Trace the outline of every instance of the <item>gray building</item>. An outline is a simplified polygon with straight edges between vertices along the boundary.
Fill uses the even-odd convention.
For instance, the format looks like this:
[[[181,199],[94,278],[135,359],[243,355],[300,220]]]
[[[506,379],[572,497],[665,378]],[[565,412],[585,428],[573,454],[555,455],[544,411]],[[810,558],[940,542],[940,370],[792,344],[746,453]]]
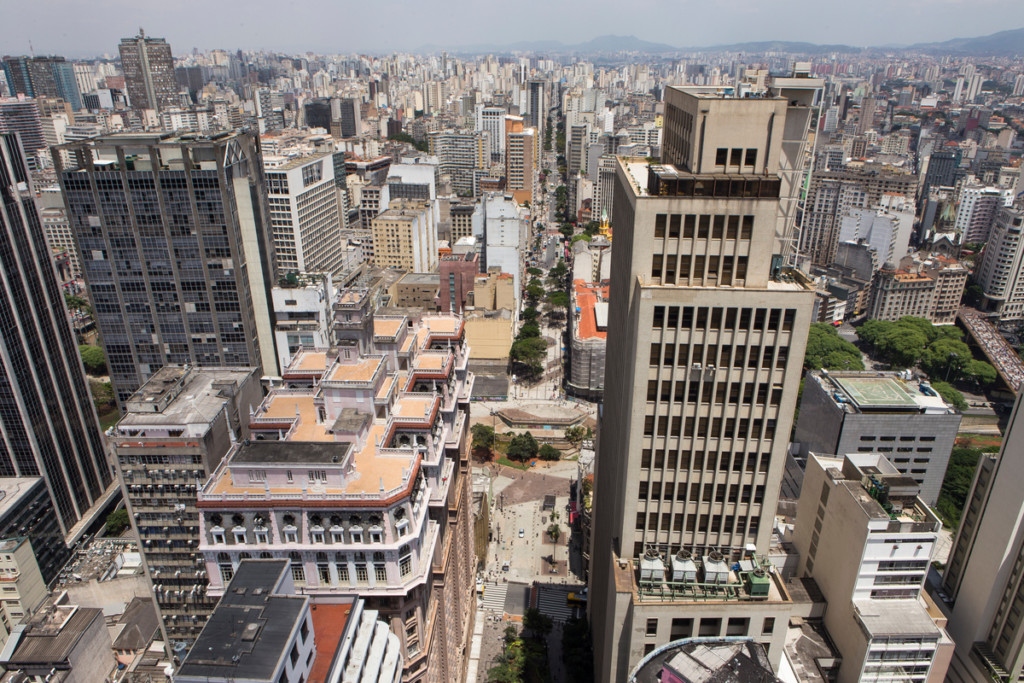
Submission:
[[[16,135],[0,133],[0,244],[0,339],[0,477],[42,476],[53,503],[56,519],[65,538],[74,538],[116,490],[83,368],[36,205],[34,188]]]
[[[45,483],[42,477],[2,477],[0,481],[0,539],[24,535],[30,539],[37,564],[45,583],[49,584],[71,557],[71,552],[67,545]]]
[[[167,364],[184,365],[258,367],[263,375],[277,372],[270,288],[277,278],[260,149],[254,133],[235,131],[215,135],[119,134],[98,137],[55,148],[53,156],[118,404],[123,410],[124,402],[159,368]]]
[[[146,571],[152,583],[166,643],[191,643],[203,627],[217,600],[206,595],[207,580],[197,553],[199,538],[197,492],[220,463],[236,439],[249,438],[248,410],[259,405],[262,395],[259,379],[252,368],[196,368],[168,366],[158,371],[126,403],[126,414],[115,427],[112,437],[124,497],[139,541]]]
[[[845,372],[811,371],[806,376],[794,441],[800,444],[799,455],[792,456],[787,468],[785,489],[794,497],[798,494],[803,476],[792,460],[806,459],[808,453],[840,456],[857,453],[882,453],[900,473],[913,479],[920,487],[920,497],[929,505],[935,505],[962,417],[925,382],[901,379],[896,372]]]

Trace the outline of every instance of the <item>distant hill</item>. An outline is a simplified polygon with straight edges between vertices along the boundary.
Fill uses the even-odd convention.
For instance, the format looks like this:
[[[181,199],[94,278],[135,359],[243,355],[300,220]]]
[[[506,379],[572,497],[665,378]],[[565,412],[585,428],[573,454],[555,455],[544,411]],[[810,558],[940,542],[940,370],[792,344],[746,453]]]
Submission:
[[[557,41],[522,41],[503,45],[481,44],[453,47],[426,44],[415,51],[421,53],[435,53],[444,50],[457,54],[472,55],[478,54],[524,52],[559,54],[603,54],[624,53],[663,54],[705,52],[738,52],[756,54],[771,52],[816,55],[835,53],[856,53],[866,51],[905,52],[919,52],[982,56],[1003,56],[1024,55],[1024,27],[973,38],[961,38],[935,43],[923,43],[907,46],[854,46],[842,44],[819,44],[789,41],[758,41],[702,47],[677,47],[643,40],[634,36],[606,35],[578,44],[567,44]]]

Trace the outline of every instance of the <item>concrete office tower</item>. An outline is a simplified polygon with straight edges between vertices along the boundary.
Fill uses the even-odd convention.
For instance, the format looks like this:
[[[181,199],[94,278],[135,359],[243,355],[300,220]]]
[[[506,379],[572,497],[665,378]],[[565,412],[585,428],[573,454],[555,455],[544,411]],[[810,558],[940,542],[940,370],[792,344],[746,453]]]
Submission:
[[[438,261],[437,227],[434,221],[431,205],[427,202],[408,200],[395,200],[390,203],[390,208],[376,216],[372,222],[374,261],[379,267],[392,268],[419,273],[429,273],[436,270]]]
[[[0,134],[18,134],[28,168],[33,171],[39,169],[39,160],[38,156],[47,146],[41,121],[40,112],[35,99],[17,98],[0,98]]]
[[[513,275],[517,301],[523,284],[521,280],[521,267],[529,237],[529,222],[521,215],[517,203],[507,195],[489,194],[483,200],[483,246],[481,256],[481,272],[486,272],[494,268],[499,268],[500,272]]]
[[[67,540],[76,540],[116,489],[82,365],[35,202],[34,189],[17,135],[1,134],[0,141],[0,226],[5,247],[0,253],[0,316],[7,322],[0,326],[0,373],[4,390],[0,395],[0,476],[41,476],[52,499],[61,530]]]
[[[984,293],[980,309],[986,312],[995,313],[1001,321],[1024,320],[1024,244],[1021,239],[1024,228],[1024,209],[1005,207],[998,211],[990,238],[983,251],[981,263],[977,270],[977,281]]]
[[[502,107],[477,105],[476,110],[476,130],[488,132],[489,162],[502,162],[505,148],[505,125],[504,120],[508,110]]]
[[[139,34],[132,38],[123,38],[118,46],[127,92],[132,108],[158,110],[177,106],[178,96],[178,87],[175,75],[171,48],[164,38],[146,37],[144,31],[140,28]]]
[[[257,367],[271,375],[277,369],[270,292],[276,274],[262,163],[255,135],[250,132],[225,132],[208,139],[197,135],[117,134],[94,138],[54,148],[53,156],[103,345],[119,407],[159,368],[168,364]],[[67,152],[71,164],[65,165],[60,152]]]
[[[428,133],[429,154],[438,158],[440,173],[449,177],[453,189],[459,196],[477,196],[479,192],[476,178],[490,166],[488,133],[479,131],[461,131],[448,130]]]
[[[902,195],[896,194],[884,194],[880,204],[870,209],[853,208],[848,215],[840,216],[839,237],[840,242],[863,240],[874,252],[878,266],[898,263],[908,252],[910,238],[914,228],[915,210],[913,201]]]
[[[449,206],[450,222],[450,243],[453,245],[461,239],[469,237],[483,238],[483,219],[482,202],[478,200],[465,200],[457,203],[453,202]]]
[[[955,324],[969,271],[958,261],[938,255],[908,255],[897,265],[880,269],[875,273],[870,290],[870,303],[867,308],[869,318],[892,321],[908,316],[925,318],[935,324]]]
[[[874,128],[873,124],[876,106],[876,100],[872,97],[864,97],[861,102],[860,109],[860,117],[856,131],[856,135],[863,135]]]
[[[414,328],[406,317],[373,317],[370,355],[361,355],[354,345],[340,344],[335,350],[302,351],[284,374],[285,387],[273,389],[250,418],[252,441],[240,441],[200,493],[203,552],[213,594],[221,594],[244,557],[287,558],[293,584],[316,605],[335,605],[355,593],[384,618],[401,641],[405,681],[462,681],[467,658],[473,602],[473,556],[469,493],[468,417],[472,382],[463,319],[454,315],[424,316]]]
[[[196,494],[219,464],[235,440],[249,438],[248,411],[261,401],[262,392],[255,368],[205,368],[166,366],[154,374],[125,404],[125,415],[114,428],[112,440],[124,497],[140,547],[148,577],[152,583],[164,640],[176,655],[182,654],[181,642],[189,646],[198,635],[217,600],[207,595],[207,579],[198,550],[199,532]]]
[[[357,137],[363,134],[363,126],[361,118],[360,105],[360,100],[353,98],[342,98],[332,101],[332,103],[337,102],[337,115],[336,119],[339,123],[340,128],[340,137],[345,138]]]
[[[804,96],[772,89],[757,98],[738,98],[730,88],[666,88],[663,166],[620,158],[612,227],[614,234],[604,411],[596,465],[594,530],[589,602],[598,681],[622,681],[631,667],[656,646],[681,637],[739,635],[766,644],[773,665],[779,663],[791,602],[778,576],[761,574],[762,560],[749,557],[748,545],[760,554],[767,550],[814,299],[813,286],[797,272],[777,266],[783,246],[777,238],[784,201],[781,163],[791,155],[800,160],[810,119],[816,80],[799,78],[810,88]],[[748,559],[742,574],[729,571],[732,561]],[[688,554],[704,558],[700,572]]]
[[[804,486],[798,503],[793,545],[800,554],[798,576],[813,578],[826,602],[824,624],[841,657],[837,683],[890,680],[942,682],[954,647],[943,627],[946,623],[934,604],[921,593],[942,524],[918,494],[918,484],[899,473],[883,455],[862,453],[836,458],[812,454],[808,460]]]
[[[524,127],[524,118],[508,116],[505,118],[506,130],[505,167],[506,177],[506,189],[511,192],[517,203],[522,204],[528,202],[533,205],[534,167],[538,140],[535,129]]]
[[[1019,615],[1019,606],[1024,597],[1021,567],[1024,563],[1024,491],[1020,484],[1024,477],[1024,418],[1023,399],[1018,395],[999,455],[982,454],[943,578],[941,595],[951,612],[948,629],[956,644],[956,651],[949,673],[949,680],[955,683],[972,683],[976,681],[1017,681],[1024,672],[1024,625]]]
[[[341,233],[343,227],[331,153],[290,158],[265,156],[263,160],[274,246],[278,272],[283,275],[296,272],[323,272],[339,275],[343,272],[343,256],[345,245]]]
[[[803,458],[809,453],[845,455],[853,453],[881,453],[889,459],[900,473],[913,479],[920,487],[921,498],[929,505],[935,504],[962,417],[924,382],[902,380],[897,373],[822,371],[807,372],[794,439],[799,445]],[[787,481],[793,469],[787,468]],[[799,483],[792,490],[799,490]]]
[[[82,110],[82,100],[77,81],[74,66],[63,57],[55,56],[43,57],[6,57],[3,61],[3,67],[11,94],[35,98],[51,98],[64,100],[75,111]]]

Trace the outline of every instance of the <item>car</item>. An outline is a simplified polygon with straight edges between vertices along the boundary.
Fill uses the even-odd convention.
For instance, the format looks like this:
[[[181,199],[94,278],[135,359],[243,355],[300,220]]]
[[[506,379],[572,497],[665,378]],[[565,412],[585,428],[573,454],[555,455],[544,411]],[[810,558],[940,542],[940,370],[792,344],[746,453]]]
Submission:
[[[518,536],[522,539],[525,535],[525,531],[522,527],[521,529],[520,527]]]

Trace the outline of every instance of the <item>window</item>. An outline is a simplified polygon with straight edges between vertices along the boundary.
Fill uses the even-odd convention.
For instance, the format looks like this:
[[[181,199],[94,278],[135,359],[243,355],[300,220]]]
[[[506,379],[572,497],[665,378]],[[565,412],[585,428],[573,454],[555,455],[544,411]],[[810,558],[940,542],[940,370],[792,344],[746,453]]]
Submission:
[[[255,542],[258,544],[267,544],[269,541],[269,535],[267,529],[257,529],[255,532]]]
[[[716,165],[723,166],[727,165],[728,155],[728,148],[717,148],[716,153]]]
[[[648,618],[646,624],[646,636],[656,636],[658,627],[658,619],[654,618]]]
[[[411,573],[411,548],[407,545],[400,548],[399,555],[400,575],[404,577]]]
[[[732,617],[728,619],[726,636],[746,636],[749,630],[749,618]]]
[[[293,474],[291,470],[287,470],[286,473],[286,479],[288,483],[293,483]]]
[[[249,470],[249,482],[266,482],[266,474],[265,470]]]
[[[741,165],[743,150],[738,148],[733,148],[731,151],[730,165],[735,166],[739,166]]]
[[[746,149],[745,152],[745,156],[744,165],[749,166],[755,166],[757,159],[757,149]]]
[[[326,483],[327,479],[326,471],[322,470],[309,470],[308,473],[309,483]]]
[[[292,552],[290,555],[292,580],[295,585],[305,585],[305,574],[304,567],[300,554],[296,552]]]
[[[762,635],[766,635],[774,633],[775,623],[775,617],[767,617],[763,619],[762,631]]]
[[[721,618],[701,618],[699,626],[699,637],[717,637],[720,635],[721,627]]]
[[[223,530],[219,531],[213,531],[212,533],[213,543],[216,545],[222,545],[226,543],[225,536]]]
[[[233,531],[234,540],[236,544],[245,544],[247,541],[246,534],[246,530],[243,528],[234,528]]]

